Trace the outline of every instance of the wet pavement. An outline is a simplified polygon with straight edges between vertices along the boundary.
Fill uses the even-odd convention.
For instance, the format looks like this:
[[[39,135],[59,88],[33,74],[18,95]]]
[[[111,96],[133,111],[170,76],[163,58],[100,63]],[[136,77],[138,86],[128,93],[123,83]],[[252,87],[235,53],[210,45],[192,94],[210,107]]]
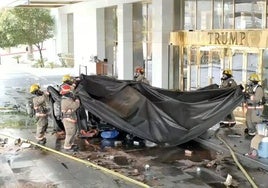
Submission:
[[[248,152],[251,138],[246,137],[244,133],[245,124],[239,122],[234,128],[219,129],[215,126],[195,140],[176,147],[146,147],[137,143],[130,145],[119,145],[114,148],[114,142],[105,141],[98,138],[91,139],[85,142],[85,140],[77,139],[77,143],[80,149],[75,153],[66,153],[62,150],[63,140],[57,139],[50,126],[48,130],[46,147],[51,150],[33,146],[27,147],[23,144],[15,145],[15,141],[19,138],[23,138],[34,141],[35,128],[33,119],[26,116],[24,108],[28,94],[27,89],[32,82],[39,82],[43,87],[51,83],[56,84],[61,77],[60,75],[39,75],[40,71],[32,72],[21,72],[21,70],[5,71],[1,68],[0,87],[3,91],[0,95],[1,110],[0,114],[1,118],[0,123],[0,140],[7,138],[7,136],[15,137],[15,139],[10,138],[7,144],[0,144],[0,160],[1,164],[0,173],[0,187],[99,187],[168,187],[226,187],[228,174],[232,176],[232,180],[229,187],[254,187],[237,166],[230,152],[225,145],[219,138],[223,138],[230,146],[246,171],[258,187],[267,187],[266,182],[268,176],[267,172],[268,168],[268,159],[258,158],[254,160],[243,155]],[[8,76],[4,74],[12,72]]]
[[[83,140],[77,139],[80,150],[75,153],[67,153],[68,156],[72,156],[89,162],[90,164],[83,163],[44,149],[32,146],[23,148],[23,145],[14,145],[14,141],[10,137],[9,146],[0,147],[1,157],[1,166],[5,166],[0,174],[0,187],[12,187],[11,181],[17,185],[29,184],[35,187],[144,187],[148,186],[153,187],[225,187],[224,183],[228,174],[232,176],[232,183],[230,187],[252,187],[241,171],[239,169],[223,143],[213,134],[214,130],[210,130],[206,133],[195,140],[176,147],[155,147],[151,148],[145,147],[131,146],[127,148],[123,146],[111,147],[101,147],[101,141],[97,138],[91,140],[92,146],[87,145]],[[266,187],[267,172],[265,168],[267,164],[267,159],[261,159],[254,160],[243,155],[247,150],[249,140],[247,141],[241,137],[230,137],[230,133],[237,132],[238,128],[235,127],[231,129],[220,129],[218,134],[231,145],[243,166],[253,179],[258,187]],[[16,138],[25,138],[34,141],[35,128],[32,126],[25,128],[5,128],[0,130],[0,138],[4,139],[3,135],[10,135]],[[54,150],[65,153],[62,148],[63,140],[57,139],[55,135],[52,135],[52,127],[47,132],[47,142],[45,146]],[[141,185],[132,182],[121,177],[97,168],[90,166],[91,163],[111,170],[133,180],[141,183]],[[7,174],[3,177],[3,172],[10,172]],[[147,164],[149,171],[144,170]]]
[[[24,144],[15,147],[12,143],[13,139],[9,139],[10,143],[3,148],[0,149],[0,159],[1,163],[0,176],[0,188],[22,188],[27,187],[49,188],[60,187],[64,188],[83,187],[110,187],[114,188],[121,187],[139,187],[132,183],[123,180],[115,176],[103,172],[97,169],[91,168],[86,165],[65,157],[60,156],[51,152],[38,148],[32,146],[24,148]],[[11,130],[6,130],[3,132],[8,132]]]

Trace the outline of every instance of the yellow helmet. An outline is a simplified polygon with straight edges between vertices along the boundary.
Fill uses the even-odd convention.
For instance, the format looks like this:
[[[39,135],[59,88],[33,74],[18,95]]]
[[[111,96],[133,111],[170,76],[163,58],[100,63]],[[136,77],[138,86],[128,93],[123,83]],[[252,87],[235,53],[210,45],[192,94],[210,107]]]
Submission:
[[[72,79],[72,77],[68,74],[64,75],[62,78],[62,82],[65,82],[73,80]]]
[[[254,81],[259,82],[260,81],[259,76],[255,73],[254,73],[250,75],[249,79],[250,81]]]
[[[30,88],[30,93],[33,93],[40,89],[40,86],[37,84],[32,84]]]
[[[229,69],[225,69],[222,74],[228,75],[232,75],[232,71]]]

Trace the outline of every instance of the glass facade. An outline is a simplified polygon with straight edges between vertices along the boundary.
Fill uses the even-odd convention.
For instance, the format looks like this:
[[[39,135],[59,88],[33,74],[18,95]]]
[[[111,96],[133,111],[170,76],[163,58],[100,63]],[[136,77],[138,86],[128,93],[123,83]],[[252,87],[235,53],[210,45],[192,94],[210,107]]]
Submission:
[[[141,66],[145,68],[145,75],[146,77],[149,81],[151,84],[152,76],[152,44],[152,11],[151,4],[149,3],[134,3],[133,6],[133,59],[133,67]]]
[[[201,1],[197,1],[197,9],[196,13],[197,17],[197,30],[204,30],[212,28],[212,23],[211,25],[212,17],[212,5],[211,0],[203,0]]]
[[[221,72],[225,69],[231,69],[235,80],[239,83],[246,84],[249,75],[256,72],[262,76],[265,88],[266,90],[267,80],[265,78],[267,74],[267,47],[261,47],[259,46],[262,42],[259,38],[259,34],[255,34],[255,32],[247,32],[247,28],[249,30],[254,29],[259,30],[267,28],[268,14],[268,0],[184,0],[184,21],[183,19],[184,26],[183,30],[188,30],[191,32],[201,32],[214,30],[215,34],[210,36],[210,40],[214,40],[212,44],[196,43],[195,40],[202,40],[199,35],[196,39],[186,38],[184,40],[189,42],[188,47],[183,49],[183,56],[186,57],[185,62],[190,62],[187,66],[183,65],[184,69],[183,78],[183,89],[190,90],[194,90],[215,83],[220,84]],[[238,40],[236,33],[236,30],[242,30],[246,33],[243,37],[247,38],[248,43],[243,46],[237,46]],[[229,40],[234,42],[234,44],[227,44]],[[251,44],[257,44],[255,46]],[[268,45],[266,41],[266,46]]]
[[[185,0],[185,11],[184,24],[185,22],[184,29],[187,30],[195,30],[196,28],[196,0]]]
[[[214,0],[214,5],[213,12],[214,10],[213,19],[213,27],[214,29],[218,29],[223,28],[223,4],[222,0]]]
[[[221,29],[243,29],[250,28],[252,29],[267,28],[267,8],[265,8],[267,4],[266,0],[204,0],[185,0],[184,8],[185,12],[184,19],[184,30],[198,30]]]
[[[111,75],[117,77],[117,62],[116,60],[117,46],[118,37],[117,39],[118,32],[117,29],[118,28],[117,19],[117,7],[115,6],[111,6],[113,7],[108,7],[104,9],[105,11],[105,57],[107,60],[107,65],[106,65],[102,68],[105,70],[106,74]]]

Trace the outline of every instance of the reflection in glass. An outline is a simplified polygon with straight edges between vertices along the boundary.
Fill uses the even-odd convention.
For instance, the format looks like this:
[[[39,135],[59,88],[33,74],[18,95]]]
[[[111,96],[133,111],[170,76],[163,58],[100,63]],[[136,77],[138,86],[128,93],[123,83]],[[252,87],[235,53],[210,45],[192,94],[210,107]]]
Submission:
[[[268,77],[268,63],[264,63],[263,66],[263,70],[262,70],[263,72],[262,79],[263,77],[262,82],[262,86],[264,90],[266,97],[267,99],[268,95],[268,79],[267,81]],[[268,62],[268,49],[265,49],[263,52],[263,62]]]
[[[223,4],[222,0],[215,0],[214,3],[214,11],[213,26],[214,29],[222,29],[223,27]]]
[[[241,53],[234,53],[232,60],[232,68],[233,78],[238,84],[241,83],[242,83],[243,77],[242,79],[243,65],[243,54]]]
[[[194,0],[185,0],[185,11],[184,24],[185,22],[184,29],[187,30],[195,30],[196,28],[196,1]]]
[[[234,17],[233,12],[234,8],[233,4],[233,0],[224,0],[224,29],[233,29]]]
[[[190,86],[190,90],[196,90],[198,86],[197,80],[198,82],[197,61],[197,50],[196,48],[192,48],[190,52],[191,53],[190,60],[190,75],[191,81]]]
[[[185,91],[187,87],[187,63],[188,65],[187,58],[187,48],[183,48],[183,65],[182,63],[183,67],[182,65],[183,73],[183,91]]]
[[[200,51],[201,58],[200,65],[200,86],[201,88],[209,85],[208,72],[209,74],[208,70],[209,56],[209,52],[207,51]]]
[[[216,84],[220,85],[221,81],[221,66],[220,51],[212,51],[211,55],[212,54],[211,62],[212,60],[212,83],[216,83]]]
[[[152,15],[151,4],[141,3],[134,3],[133,6],[133,60],[133,67],[141,66],[145,68],[145,75],[146,77],[149,81],[151,84],[152,76],[152,31]]]
[[[256,28],[264,28],[265,26],[265,1],[263,0],[257,0],[259,1],[245,2],[240,2],[235,4],[235,28],[237,29]]]
[[[212,1],[210,0],[201,0],[197,1],[197,29],[202,30],[209,29],[213,28],[211,26],[212,15],[211,17],[212,4]]]
[[[117,7],[115,6],[111,6],[113,7],[109,7],[105,8],[105,57],[108,61],[107,72],[108,75],[113,75],[116,77],[118,76],[117,71],[117,64],[116,60],[117,52],[116,44],[118,39],[117,38],[118,33],[117,28],[118,28],[117,21]]]
[[[247,65],[247,69],[246,69],[247,71],[246,76],[248,80],[248,76],[249,78],[250,74],[255,73],[257,73],[258,67],[258,63],[259,57],[257,53],[248,53],[247,56],[247,60],[248,60]]]

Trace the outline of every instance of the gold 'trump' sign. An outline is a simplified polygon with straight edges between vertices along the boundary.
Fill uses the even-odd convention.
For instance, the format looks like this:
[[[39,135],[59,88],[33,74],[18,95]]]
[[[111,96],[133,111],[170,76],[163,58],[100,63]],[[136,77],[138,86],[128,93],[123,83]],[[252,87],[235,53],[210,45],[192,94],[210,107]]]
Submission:
[[[170,35],[170,44],[174,45],[185,46],[197,45],[202,46],[236,46],[251,47],[264,48],[268,48],[268,30],[266,29],[260,30],[262,29],[257,29],[259,30],[220,30],[198,31],[183,31],[171,32]]]

